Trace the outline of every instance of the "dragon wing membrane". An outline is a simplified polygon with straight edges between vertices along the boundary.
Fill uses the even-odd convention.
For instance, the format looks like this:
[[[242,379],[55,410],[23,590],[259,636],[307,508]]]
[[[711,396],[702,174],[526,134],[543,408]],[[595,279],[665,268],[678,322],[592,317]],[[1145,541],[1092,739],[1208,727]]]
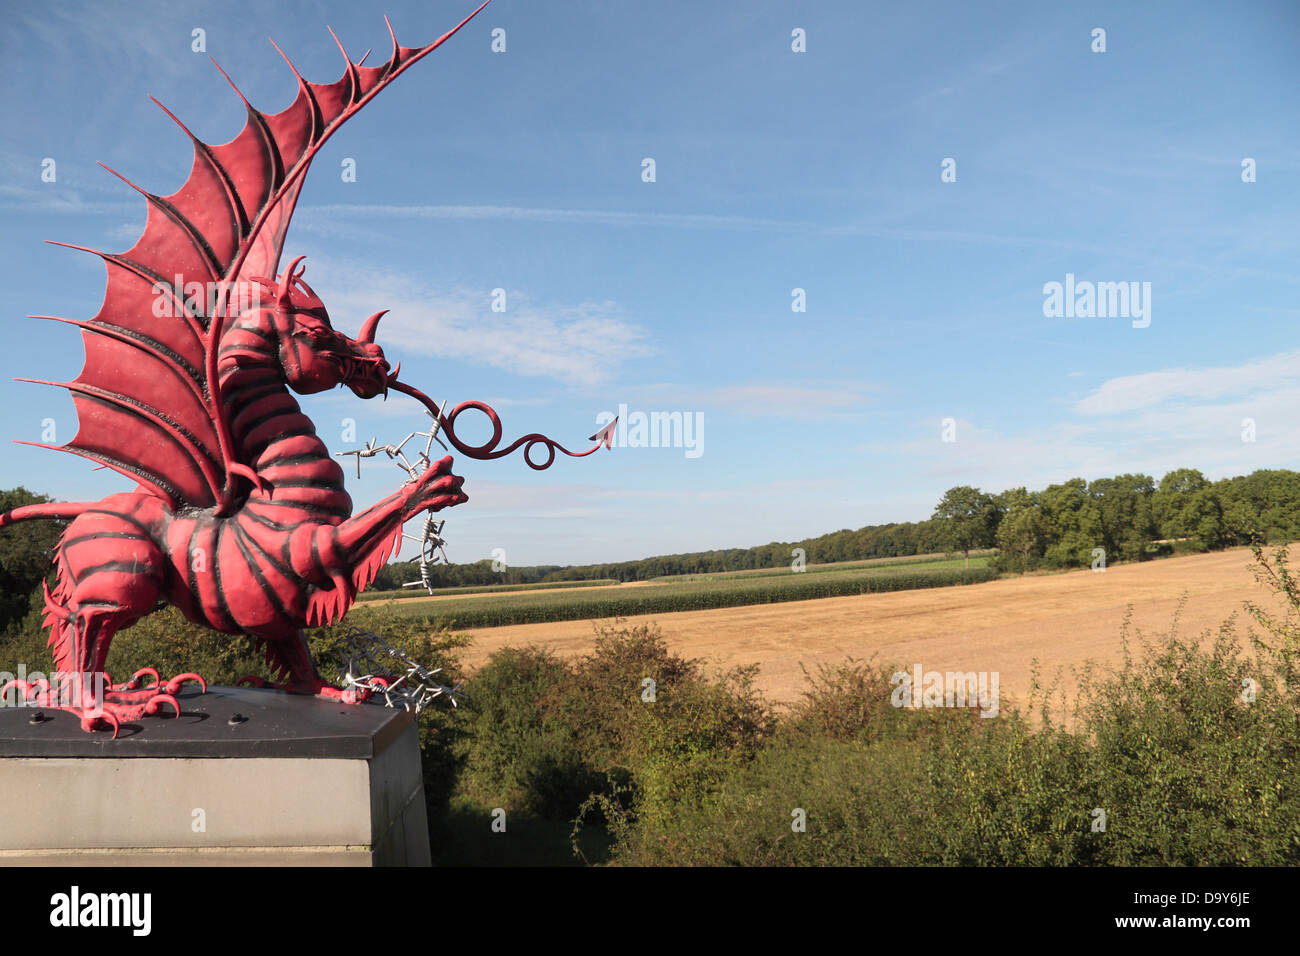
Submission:
[[[40,315],[80,327],[87,360],[76,380],[67,383],[41,382],[70,389],[79,419],[78,433],[67,445],[49,447],[78,454],[121,473],[166,500],[171,508],[216,506],[224,514],[234,505],[239,477],[257,482],[250,466],[236,459],[217,378],[217,358],[226,309],[209,309],[208,289],[237,291],[260,278],[275,279],[286,234],[307,169],[327,139],[393,79],[455,34],[491,1],[487,1],[433,43],[419,48],[400,47],[389,23],[393,54],[383,66],[364,67],[365,55],[354,64],[339,42],[346,64],[342,77],[330,84],[308,83],[285,57],[300,87],[292,105],[275,115],[259,112],[234,88],[248,111],[245,126],[233,140],[220,146],[203,143],[159,103],[192,140],[195,155],[189,176],[178,192],[162,198],[121,178],[147,198],[148,214],[144,233],[131,249],[118,255],[56,242],[99,255],[106,264],[107,282],[103,305],[89,322]],[[189,295],[195,282],[205,293]]]

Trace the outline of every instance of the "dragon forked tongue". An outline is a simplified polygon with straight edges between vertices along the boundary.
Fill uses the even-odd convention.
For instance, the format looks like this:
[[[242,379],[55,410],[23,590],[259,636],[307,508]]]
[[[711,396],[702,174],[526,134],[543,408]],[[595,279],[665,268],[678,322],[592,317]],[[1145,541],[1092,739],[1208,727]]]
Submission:
[[[437,423],[439,430],[458,451],[471,458],[479,460],[491,460],[504,457],[524,445],[524,460],[534,470],[546,470],[554,461],[557,450],[571,457],[585,457],[604,447],[611,448],[613,431],[617,423],[617,417],[591,438],[598,443],[586,450],[578,452],[570,451],[552,439],[538,433],[532,433],[522,436],[503,449],[498,449],[503,433],[501,422],[496,412],[486,403],[471,400],[460,403],[448,414],[444,415],[440,408],[426,395],[418,389],[398,380],[399,364],[387,379],[388,387],[413,397],[422,404]],[[454,421],[460,413],[469,408],[477,409],[487,415],[493,427],[492,437],[481,446],[467,445],[454,434]],[[543,463],[534,462],[531,458],[532,447],[541,444],[547,449],[548,457]]]

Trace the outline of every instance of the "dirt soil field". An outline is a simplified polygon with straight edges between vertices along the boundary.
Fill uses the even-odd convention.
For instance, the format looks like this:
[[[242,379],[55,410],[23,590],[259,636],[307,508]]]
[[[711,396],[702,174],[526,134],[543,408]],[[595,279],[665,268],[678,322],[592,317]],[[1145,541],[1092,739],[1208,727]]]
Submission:
[[[1121,624],[1127,605],[1133,605],[1132,625],[1149,637],[1169,631],[1181,596],[1187,594],[1178,630],[1184,638],[1215,630],[1236,611],[1241,635],[1249,618],[1241,606],[1248,600],[1270,609],[1281,609],[1271,592],[1256,582],[1250,570],[1254,559],[1247,548],[1222,552],[1057,574],[1034,575],[973,585],[645,616],[630,621],[655,620],[674,653],[723,665],[760,663],[759,686],[770,699],[780,702],[796,699],[805,684],[800,665],[872,657],[909,668],[920,662],[926,671],[999,671],[1002,706],[1028,698],[1032,659],[1037,658],[1047,678],[1066,667],[1065,687],[1072,687],[1067,668],[1089,659],[1117,663],[1121,655]],[[462,660],[472,669],[501,647],[539,644],[567,657],[590,651],[594,629],[591,621],[570,621],[471,630],[475,643],[462,651]]]

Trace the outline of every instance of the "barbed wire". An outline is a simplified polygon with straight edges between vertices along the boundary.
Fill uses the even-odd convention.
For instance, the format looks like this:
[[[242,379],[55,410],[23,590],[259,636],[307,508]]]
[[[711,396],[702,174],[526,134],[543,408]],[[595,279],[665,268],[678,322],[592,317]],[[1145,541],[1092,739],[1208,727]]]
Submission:
[[[445,695],[454,707],[458,706],[457,698],[465,696],[460,691],[463,681],[449,687],[434,679],[442,668],[426,669],[378,635],[352,626],[344,636],[345,663],[337,678],[344,688],[367,692],[372,699],[382,697],[389,708],[399,706],[418,715],[435,699]]]
[[[336,457],[356,455],[357,477],[360,478],[361,460],[385,453],[406,475],[406,484],[417,481],[432,464],[431,449],[435,440],[445,451],[449,450],[438,434],[443,422],[444,401],[436,413],[427,407],[424,412],[432,418],[432,424],[428,431],[411,432],[397,444],[376,445],[376,438],[372,437],[363,448],[336,453]],[[420,536],[411,535],[403,531],[402,538],[418,543],[420,553],[408,563],[418,564],[419,580],[403,583],[402,588],[422,586],[431,594],[435,591],[430,576],[431,568],[440,562],[444,564],[449,563],[444,547],[446,542],[441,533],[446,519],[436,519],[434,509],[429,509]],[[404,448],[415,437],[426,437],[425,449],[417,453],[414,462],[407,458]]]

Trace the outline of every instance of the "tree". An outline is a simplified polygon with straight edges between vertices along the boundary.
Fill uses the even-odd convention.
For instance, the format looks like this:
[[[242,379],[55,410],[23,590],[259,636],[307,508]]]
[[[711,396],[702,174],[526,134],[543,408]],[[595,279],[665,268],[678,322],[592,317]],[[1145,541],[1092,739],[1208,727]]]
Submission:
[[[1180,524],[1190,530],[1190,535],[1199,542],[1207,550],[1224,547],[1227,543],[1222,504],[1213,486],[1200,489],[1194,493],[1180,514]]]
[[[1113,478],[1097,479],[1089,484],[1088,493],[1096,504],[1102,546],[1110,558],[1121,560],[1141,560],[1148,543],[1158,537],[1152,502],[1155,494],[1155,482],[1151,477],[1140,474],[1125,474]]]
[[[1049,529],[1041,508],[1035,497],[1026,492],[1024,488],[1017,488],[1004,493],[997,498],[1005,511],[997,527],[996,542],[1004,555],[1015,556],[1017,566],[1023,571],[1036,563],[1045,553]]]
[[[1037,494],[1048,528],[1048,543],[1044,556],[1046,563],[1055,567],[1085,565],[1090,564],[1093,550],[1102,546],[1102,534],[1098,503],[1088,495],[1086,482],[1081,478],[1073,478],[1061,484],[1052,485]]]
[[[13,623],[22,619],[29,609],[32,593],[51,570],[53,551],[65,525],[63,521],[40,519],[0,529],[0,631],[4,631]],[[47,496],[33,493],[20,486],[10,490],[0,490],[0,513],[25,505],[44,503],[50,500]]]
[[[1187,524],[1184,512],[1196,493],[1207,487],[1208,483],[1199,470],[1183,468],[1170,472],[1163,477],[1153,498],[1153,512],[1162,538],[1175,539],[1191,537],[1197,532]]]
[[[969,568],[969,551],[975,549],[994,546],[999,512],[994,499],[989,495],[969,486],[958,486],[948,490],[936,507],[933,516],[940,523],[940,535],[949,551],[962,551],[965,558],[965,567]]]

